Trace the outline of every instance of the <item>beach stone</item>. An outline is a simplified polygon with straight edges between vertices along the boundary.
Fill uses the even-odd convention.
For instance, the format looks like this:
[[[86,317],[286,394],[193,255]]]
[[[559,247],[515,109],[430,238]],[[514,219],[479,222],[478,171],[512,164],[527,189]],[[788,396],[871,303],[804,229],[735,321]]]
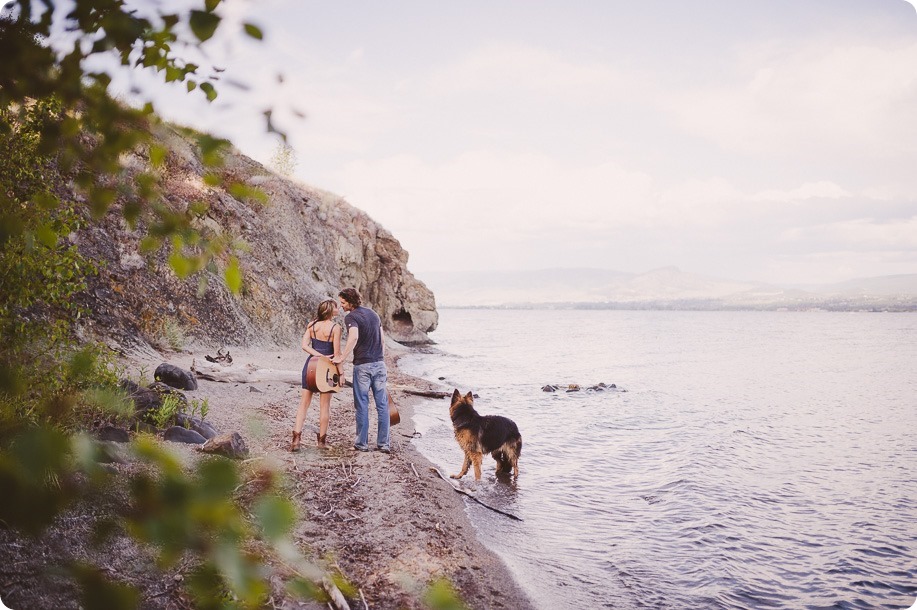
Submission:
[[[161,382],[155,382],[149,386],[149,389],[158,393],[160,397],[160,406],[163,399],[167,396],[174,396],[182,407],[188,407],[188,400],[184,393],[173,387]]]
[[[179,426],[190,429],[196,432],[206,439],[214,438],[218,434],[211,424],[202,420],[199,418],[190,416],[184,413],[178,413],[176,416],[176,424]]]
[[[97,438],[102,441],[110,441],[120,443],[124,443],[129,442],[130,439],[129,432],[125,429],[112,426],[103,426],[96,434]]]
[[[567,389],[566,392],[576,392],[580,391],[580,386],[577,384],[570,384]]]
[[[165,430],[163,436],[164,440],[174,442],[193,444],[203,444],[208,440],[194,430],[184,428],[183,426],[173,426]]]
[[[121,388],[125,390],[134,403],[135,414],[138,418],[145,416],[147,412],[160,406],[162,401],[160,394],[154,390],[147,388],[142,388],[136,383],[130,380],[122,380],[120,384]]]
[[[108,441],[101,441],[96,443],[96,450],[95,459],[98,463],[109,464],[113,463],[122,464],[128,463],[121,449],[121,445],[116,442]]]
[[[244,441],[238,432],[234,432],[230,434],[224,434],[208,440],[199,448],[201,452],[220,455],[235,459],[244,459],[248,457],[249,451]]]
[[[555,392],[556,390],[555,386],[550,385],[546,385],[542,387],[542,391],[545,392]]]
[[[157,367],[154,374],[154,378],[172,387],[184,390],[196,390],[198,386],[196,379],[193,373],[171,364],[163,363]]]

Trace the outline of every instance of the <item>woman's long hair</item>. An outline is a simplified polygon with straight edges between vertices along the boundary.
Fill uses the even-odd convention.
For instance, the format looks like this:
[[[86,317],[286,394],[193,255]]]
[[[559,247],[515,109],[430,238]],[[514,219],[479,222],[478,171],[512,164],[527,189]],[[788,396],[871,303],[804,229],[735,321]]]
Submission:
[[[323,321],[331,319],[337,306],[337,302],[333,299],[328,299],[321,302],[318,306],[315,320],[313,322]]]

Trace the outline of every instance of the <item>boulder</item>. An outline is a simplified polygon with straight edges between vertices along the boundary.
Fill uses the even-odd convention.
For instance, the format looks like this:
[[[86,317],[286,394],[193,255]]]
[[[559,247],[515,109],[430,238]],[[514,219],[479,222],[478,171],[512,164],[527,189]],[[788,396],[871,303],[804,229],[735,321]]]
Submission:
[[[220,455],[235,459],[244,459],[248,457],[249,451],[244,441],[238,432],[232,432],[234,433],[221,435],[206,441],[198,450],[205,453]]]
[[[546,385],[542,387],[542,391],[545,392],[555,392],[557,388],[555,386],[551,385]]]
[[[135,416],[142,419],[149,411],[159,408],[162,402],[161,394],[154,390],[147,388],[143,388],[134,382],[129,380],[122,380],[120,385],[127,393],[134,403],[135,412]]]
[[[200,445],[205,443],[207,439],[197,432],[193,430],[185,428],[181,426],[173,426],[165,430],[163,437],[165,441],[177,442],[191,444],[196,444]]]
[[[125,429],[112,426],[105,426],[96,431],[96,437],[102,441],[108,441],[120,443],[124,443],[129,442],[130,439],[129,432]]]
[[[198,387],[197,381],[193,373],[171,364],[163,363],[156,368],[154,375],[155,379],[172,387],[184,390],[196,390]]]
[[[190,429],[196,432],[206,439],[214,438],[217,434],[216,430],[207,422],[205,422],[199,418],[190,416],[184,413],[178,413],[176,416],[176,424],[187,429]]]
[[[116,463],[119,464],[125,464],[129,462],[124,456],[121,447],[118,443],[109,441],[100,441],[95,444],[95,458],[96,462],[106,464]]]
[[[176,398],[181,406],[182,409],[187,408],[188,404],[188,400],[184,393],[177,389],[162,382],[155,382],[149,386],[149,389],[158,393],[160,397],[160,405],[165,396],[172,396]]]

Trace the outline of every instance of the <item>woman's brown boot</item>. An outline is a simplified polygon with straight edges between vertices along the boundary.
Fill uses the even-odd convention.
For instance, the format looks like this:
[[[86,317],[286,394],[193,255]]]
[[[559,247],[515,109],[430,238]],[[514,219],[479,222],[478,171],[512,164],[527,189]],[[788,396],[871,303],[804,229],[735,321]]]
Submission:
[[[290,449],[291,452],[297,452],[300,450],[300,446],[302,433],[293,431],[292,438]]]
[[[316,433],[317,443],[317,447],[322,449],[326,448],[326,435],[321,435],[318,433]]]

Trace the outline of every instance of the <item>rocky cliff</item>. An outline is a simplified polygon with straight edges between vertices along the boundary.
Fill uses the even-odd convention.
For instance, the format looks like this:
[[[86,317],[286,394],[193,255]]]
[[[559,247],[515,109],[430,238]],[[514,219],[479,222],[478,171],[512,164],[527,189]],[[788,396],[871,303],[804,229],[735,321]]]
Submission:
[[[116,210],[71,237],[83,253],[100,263],[100,273],[92,279],[84,299],[92,313],[81,329],[125,345],[145,341],[155,344],[179,343],[187,337],[210,343],[296,345],[320,300],[336,297],[341,288],[353,286],[364,296],[364,302],[379,313],[387,333],[397,341],[410,344],[429,342],[427,333],[436,328],[438,318],[432,292],[407,270],[408,254],[390,232],[338,196],[287,180],[234,150],[218,171],[225,182],[237,182],[260,189],[267,197],[267,203],[238,199],[220,186],[209,186],[198,145],[180,129],[159,125],[155,136],[169,151],[164,165],[156,170],[164,196],[164,205],[180,211],[197,202],[205,203],[208,211],[194,222],[203,235],[243,241],[246,245],[240,257],[244,285],[240,295],[232,295],[215,267],[183,281],[169,268],[165,248],[149,254],[142,253],[141,241],[146,233],[143,222],[132,231]],[[139,150],[125,162],[130,172],[150,168],[145,151]]]

